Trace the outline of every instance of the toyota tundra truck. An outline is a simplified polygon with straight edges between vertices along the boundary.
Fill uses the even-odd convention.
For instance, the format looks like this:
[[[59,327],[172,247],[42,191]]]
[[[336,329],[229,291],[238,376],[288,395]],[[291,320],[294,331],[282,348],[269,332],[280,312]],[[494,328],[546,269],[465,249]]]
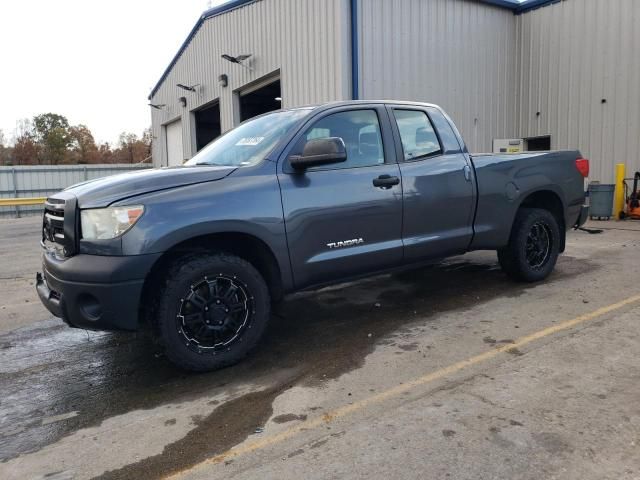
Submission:
[[[590,163],[577,151],[470,155],[456,126],[442,109],[432,104],[392,101],[350,101],[276,111],[248,120],[208,145],[182,166],[125,173],[75,185],[46,199],[42,230],[43,264],[35,285],[41,301],[51,313],[73,327],[95,330],[149,330],[173,362],[188,370],[205,371],[236,363],[256,346],[269,323],[271,305],[290,293],[418,265],[476,250],[496,250],[501,267],[513,280],[537,282],[548,277],[565,245],[566,230],[583,225],[588,215],[583,187]]]

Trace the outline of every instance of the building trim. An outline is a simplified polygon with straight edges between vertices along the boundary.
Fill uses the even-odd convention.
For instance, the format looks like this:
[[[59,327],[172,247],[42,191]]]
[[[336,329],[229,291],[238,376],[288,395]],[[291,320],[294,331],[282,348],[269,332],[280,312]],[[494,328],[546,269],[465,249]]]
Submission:
[[[478,0],[482,3],[488,4],[508,9],[513,10],[515,10],[520,4],[520,3],[514,0]]]
[[[536,9],[552,4],[559,3],[564,0],[527,0],[521,3],[514,9],[514,13],[518,15]]]
[[[351,26],[351,73],[352,95],[353,100],[359,100],[359,63],[358,24],[358,0],[350,0]]]

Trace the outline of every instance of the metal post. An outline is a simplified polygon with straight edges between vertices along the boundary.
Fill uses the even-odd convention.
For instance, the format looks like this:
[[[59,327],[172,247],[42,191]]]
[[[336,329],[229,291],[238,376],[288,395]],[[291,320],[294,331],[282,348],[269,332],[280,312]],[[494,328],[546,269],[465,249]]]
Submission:
[[[615,177],[614,211],[613,213],[616,220],[620,220],[621,216],[620,214],[624,211],[624,201],[625,203],[624,193],[625,164],[621,162],[620,164],[616,164]]]
[[[84,165],[84,181],[87,181],[88,179],[87,165]]]
[[[14,195],[14,198],[17,198],[18,196],[17,179],[15,167],[11,169],[12,175],[12,179]],[[16,218],[20,218],[20,210],[18,206],[16,204],[15,209]]]

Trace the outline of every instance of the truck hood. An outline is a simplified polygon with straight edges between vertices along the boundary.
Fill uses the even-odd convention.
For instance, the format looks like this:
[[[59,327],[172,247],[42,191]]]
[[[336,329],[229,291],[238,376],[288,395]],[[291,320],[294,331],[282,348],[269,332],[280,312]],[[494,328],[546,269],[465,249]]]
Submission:
[[[155,169],[148,169],[109,176],[73,185],[64,190],[77,197],[79,208],[96,208],[105,207],[116,201],[135,196],[156,191],[219,180],[231,174],[237,167],[204,166],[196,166],[192,167],[175,167]]]

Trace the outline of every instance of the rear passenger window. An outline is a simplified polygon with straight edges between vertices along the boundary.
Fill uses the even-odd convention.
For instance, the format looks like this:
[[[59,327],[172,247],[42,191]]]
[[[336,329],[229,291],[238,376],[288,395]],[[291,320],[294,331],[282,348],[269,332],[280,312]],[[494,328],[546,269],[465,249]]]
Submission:
[[[405,161],[415,160],[441,152],[441,148],[436,134],[430,121],[425,112],[414,110],[393,110],[400,134],[403,148]]]
[[[428,109],[430,118],[437,130],[445,153],[460,153],[461,148],[457,138],[450,124],[441,111],[436,108],[431,107]]]
[[[366,109],[364,110],[350,110],[329,115],[320,119],[307,130],[294,149],[292,153],[299,154],[303,151],[305,143],[310,140],[319,138],[338,137],[343,139],[347,152],[347,161],[322,167],[315,167],[308,170],[347,168],[369,166],[383,164],[384,160],[383,146],[378,116],[375,110]]]

